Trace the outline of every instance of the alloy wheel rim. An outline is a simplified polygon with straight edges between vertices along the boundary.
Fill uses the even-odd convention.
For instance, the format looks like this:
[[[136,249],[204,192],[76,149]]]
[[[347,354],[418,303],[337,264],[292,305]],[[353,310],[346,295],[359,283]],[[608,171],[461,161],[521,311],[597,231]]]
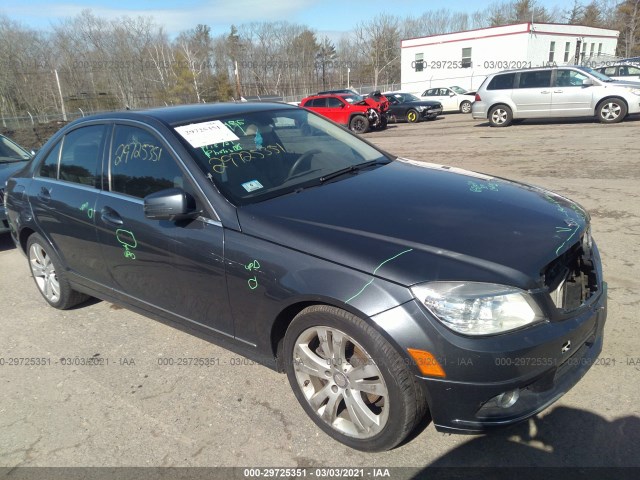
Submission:
[[[505,110],[499,109],[495,110],[492,116],[492,119],[494,123],[499,124],[505,123],[507,118],[507,114]]]
[[[31,270],[37,285],[42,294],[52,303],[56,303],[60,298],[60,288],[59,283],[55,269],[50,257],[42,247],[35,242],[31,247],[29,253],[29,259]]]
[[[417,117],[415,113],[414,112],[410,112],[408,115],[408,118],[410,122],[415,122],[415,121]]]
[[[462,106],[462,112],[465,113],[469,113],[471,109],[471,105],[467,103],[463,103]]]
[[[615,120],[620,114],[621,108],[618,104],[610,102],[605,105],[601,110],[603,118],[607,120]]]
[[[296,340],[293,355],[293,361],[295,376],[301,391],[312,410],[333,429],[345,435],[361,439],[371,438],[381,432],[387,424],[389,413],[389,392],[379,368],[361,345],[344,332],[331,327],[319,326],[307,329]]]

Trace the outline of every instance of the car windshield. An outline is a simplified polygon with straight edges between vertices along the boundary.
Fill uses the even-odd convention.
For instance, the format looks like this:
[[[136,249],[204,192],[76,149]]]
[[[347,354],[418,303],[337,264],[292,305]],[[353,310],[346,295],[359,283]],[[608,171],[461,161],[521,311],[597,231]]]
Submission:
[[[400,102],[404,102],[421,101],[420,98],[419,98],[412,94],[406,93],[390,93],[392,94],[387,94],[387,96],[391,96],[395,98]]]
[[[577,68],[593,76],[599,80],[605,82],[614,82],[615,80],[589,67],[581,66]]]
[[[449,88],[457,94],[463,94],[467,92],[468,91],[458,86],[453,86]]]
[[[5,137],[0,136],[0,163],[9,163],[27,160],[31,158],[30,154],[13,142]]]
[[[406,102],[416,101],[420,101],[420,99],[419,98],[412,94],[403,94],[404,100]]]
[[[348,102],[351,103],[355,103],[363,100],[363,97],[354,94],[350,94],[348,95],[342,95],[342,98]]]
[[[304,109],[283,109],[264,112],[245,113],[176,127],[177,136],[191,153],[201,169],[227,198],[237,205],[245,205],[320,185],[329,180],[340,176],[342,171],[347,174],[392,161],[387,156],[342,128]],[[206,129],[208,133],[204,137],[197,134]]]

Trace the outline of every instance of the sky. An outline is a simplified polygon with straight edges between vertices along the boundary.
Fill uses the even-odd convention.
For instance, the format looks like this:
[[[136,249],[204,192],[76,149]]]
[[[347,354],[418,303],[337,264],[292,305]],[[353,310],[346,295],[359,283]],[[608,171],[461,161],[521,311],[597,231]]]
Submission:
[[[417,16],[429,10],[448,9],[452,11],[465,11],[470,13],[487,7],[496,1],[450,0],[367,0],[363,1],[341,0],[156,0],[152,1],[132,0],[24,0],[20,1],[0,0],[0,13],[24,25],[37,29],[47,29],[62,19],[75,16],[85,9],[91,9],[94,15],[110,19],[125,16],[150,16],[172,36],[195,26],[200,23],[210,26],[214,35],[228,32],[231,24],[239,24],[264,21],[285,21],[306,25],[322,34],[334,37],[347,32],[359,22],[370,20],[373,15],[388,13],[403,17],[410,15]],[[558,6],[567,9],[573,0],[538,0],[539,4],[547,7]]]

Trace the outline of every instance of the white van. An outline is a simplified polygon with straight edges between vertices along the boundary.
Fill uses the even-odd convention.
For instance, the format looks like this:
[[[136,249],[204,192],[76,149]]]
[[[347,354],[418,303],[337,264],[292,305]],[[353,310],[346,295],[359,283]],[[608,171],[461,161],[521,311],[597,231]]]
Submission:
[[[614,80],[588,67],[576,66],[562,66],[505,71],[489,75],[478,89],[472,108],[473,119],[488,119],[491,126],[500,127],[508,126],[515,120],[531,118],[550,118],[596,116],[603,123],[616,123],[621,121],[629,114],[640,113],[640,83]]]

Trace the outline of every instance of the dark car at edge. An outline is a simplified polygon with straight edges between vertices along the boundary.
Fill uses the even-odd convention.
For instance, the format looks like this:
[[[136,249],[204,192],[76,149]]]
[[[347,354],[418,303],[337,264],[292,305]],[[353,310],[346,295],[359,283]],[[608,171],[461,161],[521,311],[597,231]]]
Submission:
[[[4,204],[4,191],[6,182],[10,176],[25,166],[32,155],[19,145],[4,135],[0,135],[0,235],[10,231],[8,222],[6,216]]]
[[[389,450],[404,441],[427,417],[442,432],[476,433],[524,420],[556,401],[585,374],[602,349],[606,309],[606,287],[588,213],[572,201],[540,188],[455,168],[406,160],[382,151],[343,128],[307,110],[283,104],[249,103],[187,106],[104,114],[77,120],[54,135],[27,166],[8,181],[6,201],[12,238],[26,255],[35,283],[46,301],[55,308],[70,308],[91,296],[110,301],[195,334],[287,374],[295,396],[310,418],[331,437],[353,448],[369,451]]]

